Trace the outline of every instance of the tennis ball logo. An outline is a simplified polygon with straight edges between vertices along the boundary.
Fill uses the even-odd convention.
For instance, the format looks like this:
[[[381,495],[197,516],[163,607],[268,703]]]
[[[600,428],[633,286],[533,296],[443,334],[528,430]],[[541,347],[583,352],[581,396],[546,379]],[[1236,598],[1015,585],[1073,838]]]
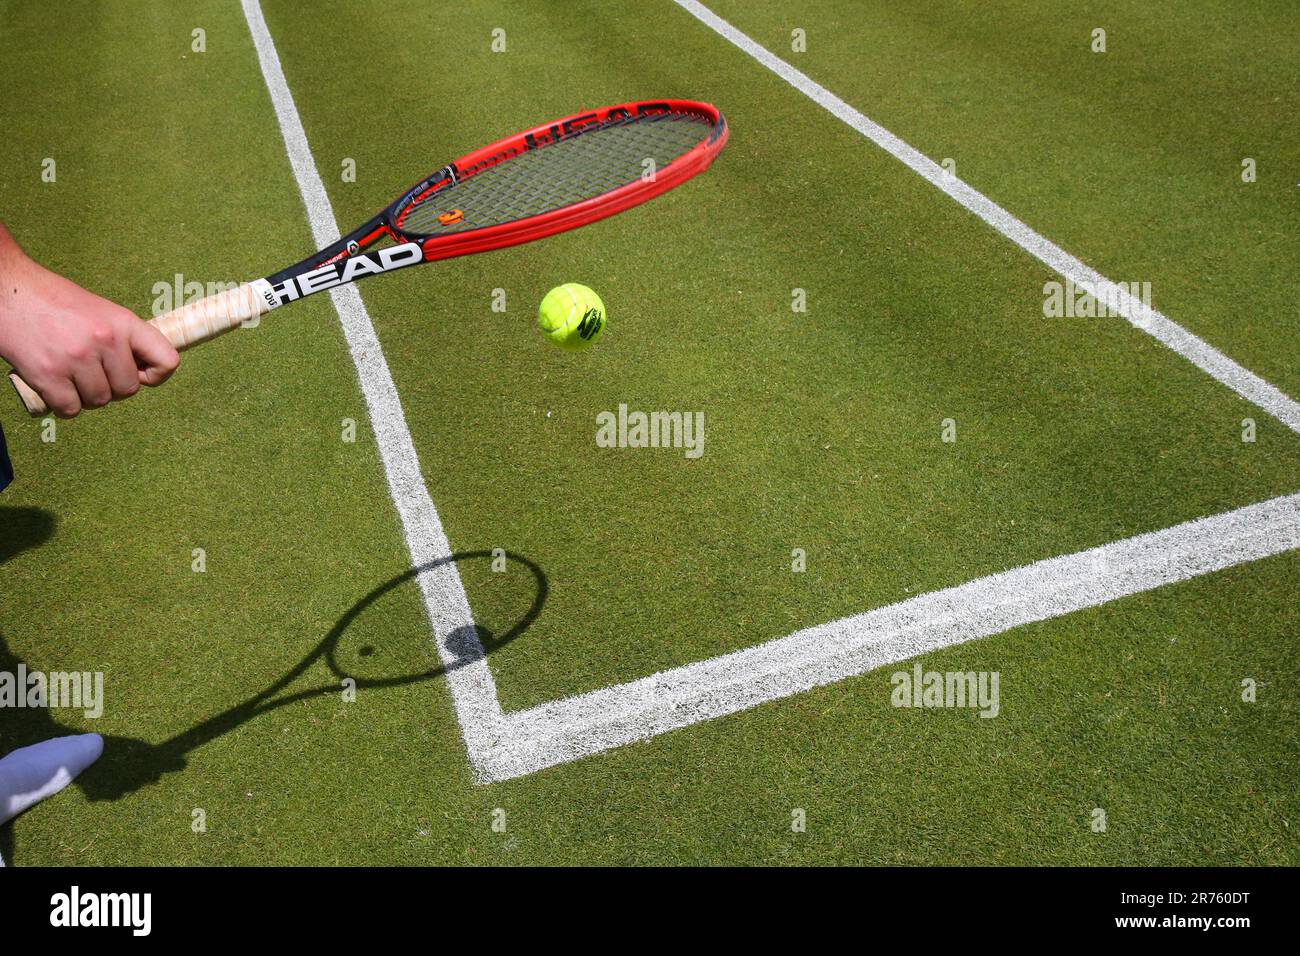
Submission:
[[[599,296],[589,287],[576,283],[568,283],[550,290],[539,305],[538,323],[543,333],[549,341],[563,348],[574,351],[584,349],[594,343],[601,335],[607,322],[606,310]]]
[[[579,323],[577,332],[580,338],[590,341],[598,334],[603,326],[603,318],[600,308],[592,306],[584,312],[583,320]]]

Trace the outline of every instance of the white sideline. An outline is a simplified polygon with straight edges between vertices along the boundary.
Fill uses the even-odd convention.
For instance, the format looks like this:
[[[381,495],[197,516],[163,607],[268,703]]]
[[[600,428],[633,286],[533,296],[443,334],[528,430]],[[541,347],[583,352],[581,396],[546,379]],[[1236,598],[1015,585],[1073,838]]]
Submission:
[[[1300,494],[1293,494],[1065,556],[1052,558],[805,630],[743,650],[655,674],[650,677],[506,714],[509,731],[481,772],[487,780],[503,780],[827,684],[927,652],[998,633],[1300,547]]]
[[[1132,295],[1026,225],[1002,207],[949,173],[930,159],[746,35],[696,0],[674,0],[679,6],[850,127],[862,134],[1027,252],[1123,316],[1137,328],[1145,332],[1293,430],[1300,433],[1300,404],[1272,385],[1240,365],[1186,329]]]
[[[424,481],[397,391],[370,317],[355,285],[349,284],[331,292],[361,384],[392,498],[399,514],[414,568],[449,557],[451,549]],[[455,562],[447,561],[418,575],[417,579],[449,683],[457,716],[472,762],[491,744],[502,717],[494,682],[473,624],[472,615]],[[242,0],[243,8],[284,139],[290,163],[304,203],[317,249],[336,241],[341,235],[258,0]]]

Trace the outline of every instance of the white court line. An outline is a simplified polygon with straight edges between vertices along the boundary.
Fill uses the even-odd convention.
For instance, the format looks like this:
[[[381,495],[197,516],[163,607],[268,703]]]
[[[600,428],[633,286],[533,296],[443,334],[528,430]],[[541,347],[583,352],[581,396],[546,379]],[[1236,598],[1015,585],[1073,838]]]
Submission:
[[[1127,319],[1135,327],[1147,333],[1250,402],[1269,413],[1291,429],[1300,433],[1300,405],[1273,385],[1243,367],[1200,338],[1135,297],[1026,225],[1000,206],[943,169],[927,157],[728,23],[696,0],[674,0],[687,12],[852,128],[859,132],[1030,254]]]
[[[1062,557],[1053,558],[811,628],[740,651],[655,674],[646,678],[506,714],[509,732],[480,773],[488,780],[503,780],[841,680],[887,664],[1065,614],[1300,547],[1300,494],[1293,494]]]
[[[816,627],[754,647],[579,696],[503,715],[456,566],[449,562],[418,577],[476,779],[483,783],[515,777],[842,679],[891,662],[1300,547],[1300,495],[1291,495],[1071,555],[1052,559]],[[397,393],[369,316],[354,285],[331,291],[367,402],[386,475],[414,564],[418,567],[449,555],[450,547],[424,482]],[[317,245],[336,241],[340,233],[257,0],[241,0]],[[1272,388],[1157,313],[1151,313],[1148,331],[1173,329],[1223,361],[1246,387]],[[964,188],[1082,271],[1106,282],[975,192]],[[1295,404],[1275,390],[1285,414]]]
[[[363,391],[393,501],[400,516],[414,568],[423,567],[451,555],[451,549],[426,486],[398,395],[369,314],[355,285],[345,285],[331,292]],[[502,718],[495,685],[474,627],[470,608],[455,562],[446,561],[419,574],[417,579],[446,673],[458,719],[472,762],[477,762],[479,752],[490,748]],[[341,234],[309,146],[302,123],[257,0],[242,0],[242,5],[284,139],[291,166],[306,208],[317,249],[336,241]]]

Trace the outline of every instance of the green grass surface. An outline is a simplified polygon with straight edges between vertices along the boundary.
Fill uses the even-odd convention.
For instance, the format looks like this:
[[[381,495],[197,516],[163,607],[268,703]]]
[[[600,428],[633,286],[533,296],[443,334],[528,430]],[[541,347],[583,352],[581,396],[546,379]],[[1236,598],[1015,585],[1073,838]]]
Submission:
[[[266,0],[265,13],[340,226],[361,222],[421,173],[493,138],[585,106],[663,95],[711,100],[727,114],[733,139],[710,173],[641,209],[572,234],[363,285],[434,499],[457,553],[505,548],[534,562],[547,582],[542,614],[509,643],[488,642],[493,673],[507,711],[641,677],[924,592],[1300,489],[1300,438],[1120,319],[1043,319],[1043,266],[672,4],[468,2],[449,15],[420,3],[324,2],[312,9]],[[364,678],[439,668],[417,591],[399,580],[410,565],[350,360],[329,299],[320,296],[189,356],[166,390],[65,425],[45,444],[38,426],[5,416],[20,480],[0,502],[0,666],[105,671],[109,704],[102,720],[0,710],[0,751],[72,727],[113,735],[104,760],[75,788],[0,831],[0,848],[17,863],[1296,863],[1297,557],[1291,553],[923,657],[926,669],[1000,671],[1002,716],[890,708],[890,668],[506,783],[475,787],[442,676],[338,699],[335,676],[317,660],[285,691],[302,697],[258,715],[236,709],[337,632],[340,662]],[[836,5],[717,2],[716,11],[934,159],[954,156],[961,177],[1110,278],[1152,282],[1154,306],[1294,395],[1295,151],[1283,100],[1300,61],[1282,41],[1283,5],[1260,4],[1226,30],[1219,3],[1173,19],[1131,4]],[[244,280],[306,254],[311,234],[238,4],[0,3],[0,61],[11,65],[0,154],[0,215],[34,256],[146,315],[156,282]],[[705,454],[596,448],[595,414],[619,406],[705,412]],[[565,280],[592,285],[610,308],[611,324],[598,348],[573,356],[547,346],[531,325],[539,297]],[[501,576],[476,557],[459,565],[478,623],[500,637],[529,611],[538,583],[519,563]],[[165,741],[199,727],[202,743],[182,753]],[[1107,27],[1109,53],[1087,52],[1091,27]],[[1259,182],[1240,182],[1241,157],[1258,158]],[[1241,703],[1242,678],[1261,682],[1259,702]],[[358,83],[357,64],[382,64],[382,78]],[[789,573],[791,549],[807,550],[808,572]],[[808,52],[790,53],[792,28],[807,30]],[[40,182],[43,158],[58,160],[58,182]],[[1239,440],[1245,416],[1258,420],[1258,442]],[[794,807],[807,809],[808,832],[790,832]],[[193,28],[207,30],[207,53],[189,51]],[[1088,814],[1100,805],[1110,827],[1092,834]],[[790,311],[792,289],[807,290],[807,314]],[[942,419],[957,421],[958,442],[940,442]],[[345,418],[359,422],[356,444],[339,440]],[[490,51],[492,29],[506,30],[507,52]],[[507,832],[491,830],[493,808],[507,810]],[[77,39],[51,52],[50,31]]]

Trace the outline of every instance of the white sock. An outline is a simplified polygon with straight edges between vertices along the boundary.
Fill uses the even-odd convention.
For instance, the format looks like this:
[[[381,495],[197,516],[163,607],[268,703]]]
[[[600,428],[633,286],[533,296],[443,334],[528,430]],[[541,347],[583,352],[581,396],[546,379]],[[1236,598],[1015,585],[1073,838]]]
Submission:
[[[15,750],[0,760],[0,825],[40,801],[64,788],[79,774],[98,759],[103,750],[103,738],[98,734],[91,733],[57,738]]]

